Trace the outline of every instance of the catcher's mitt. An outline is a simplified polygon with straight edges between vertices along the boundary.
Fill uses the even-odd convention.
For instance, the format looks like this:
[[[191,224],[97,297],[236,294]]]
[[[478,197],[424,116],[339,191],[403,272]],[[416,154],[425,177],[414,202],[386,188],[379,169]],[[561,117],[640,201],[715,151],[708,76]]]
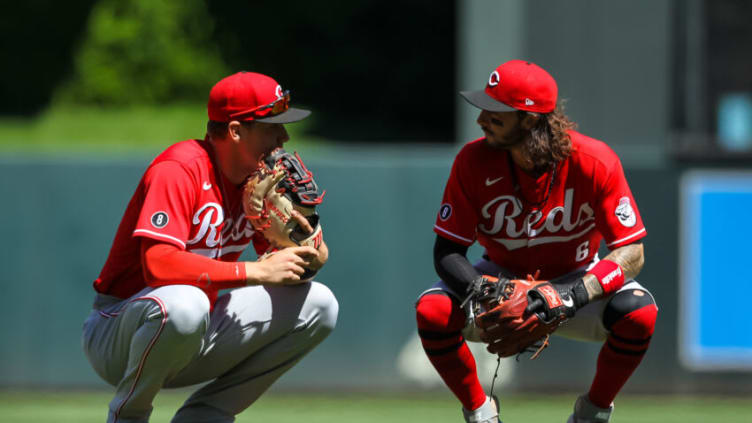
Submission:
[[[243,205],[245,214],[256,231],[260,232],[270,243],[273,248],[280,249],[293,246],[310,246],[318,249],[322,241],[322,230],[315,207],[322,202],[325,191],[320,192],[311,172],[307,169],[298,154],[290,154],[281,148],[277,148],[259,163],[258,169],[250,176],[245,185],[243,196]],[[292,210],[296,210],[307,219],[313,229],[313,233],[307,233],[292,216]]]
[[[481,338],[488,344],[487,351],[506,357],[527,352],[534,352],[532,359],[536,358],[548,345],[548,337],[560,324],[574,313],[574,309],[569,306],[570,299],[562,300],[556,289],[548,281],[536,281],[532,276],[528,276],[528,280],[511,280],[500,276],[499,278],[485,275],[475,281],[470,288],[469,299],[475,315],[475,323],[481,330]],[[536,302],[543,300],[549,313],[539,313],[526,311],[530,302]]]

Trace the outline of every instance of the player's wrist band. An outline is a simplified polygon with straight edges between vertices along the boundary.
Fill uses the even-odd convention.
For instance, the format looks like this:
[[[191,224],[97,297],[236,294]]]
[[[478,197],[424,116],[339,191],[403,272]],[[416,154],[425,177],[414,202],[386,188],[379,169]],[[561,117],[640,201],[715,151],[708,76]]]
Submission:
[[[624,273],[620,266],[617,263],[610,260],[600,260],[588,273],[593,274],[599,282],[603,290],[605,296],[609,295],[619,290],[624,284]]]

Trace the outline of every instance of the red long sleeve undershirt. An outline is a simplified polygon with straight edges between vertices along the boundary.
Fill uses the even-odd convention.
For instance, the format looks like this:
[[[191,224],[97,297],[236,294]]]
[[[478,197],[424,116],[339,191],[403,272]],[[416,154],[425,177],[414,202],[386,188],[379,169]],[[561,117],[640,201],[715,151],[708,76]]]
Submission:
[[[198,287],[205,291],[209,290],[215,292],[222,289],[241,287],[246,285],[246,277],[245,266],[243,262],[225,262],[208,258],[200,255],[182,250],[171,244],[145,238],[141,242],[141,256],[144,272],[145,282],[152,287],[179,284],[186,284]]]

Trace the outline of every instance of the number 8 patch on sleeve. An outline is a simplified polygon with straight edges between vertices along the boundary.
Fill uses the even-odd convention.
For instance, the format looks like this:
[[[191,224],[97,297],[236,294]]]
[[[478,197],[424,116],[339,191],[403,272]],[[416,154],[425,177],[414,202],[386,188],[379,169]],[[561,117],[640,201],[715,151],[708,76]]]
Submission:
[[[163,211],[158,211],[152,215],[150,220],[152,225],[156,228],[160,229],[165,227],[169,220],[167,213]]]

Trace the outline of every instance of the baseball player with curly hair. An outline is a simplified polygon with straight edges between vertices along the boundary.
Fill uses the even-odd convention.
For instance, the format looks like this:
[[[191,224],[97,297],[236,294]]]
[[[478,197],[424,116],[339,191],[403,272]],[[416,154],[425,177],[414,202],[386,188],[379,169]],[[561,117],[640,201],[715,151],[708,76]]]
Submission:
[[[641,239],[647,234],[617,155],[604,143],[575,131],[574,125],[557,105],[557,86],[553,77],[536,64],[512,59],[493,70],[484,90],[460,92],[467,102],[481,110],[477,122],[486,136],[466,144],[455,158],[435,224],[434,264],[441,281],[421,295],[416,305],[418,330],[426,355],[461,404],[466,422],[500,422],[498,401],[487,395],[478,380],[475,361],[465,341],[490,341],[473,316],[473,308],[464,303],[470,287],[478,286],[485,276],[525,280],[529,274],[539,280],[550,281],[553,288],[543,297],[555,302],[556,310],[566,317],[554,334],[579,340],[603,343],[595,368],[595,375],[589,390],[577,399],[567,423],[608,422],[614,408],[613,400],[644,357],[653,333],[658,309],[651,294],[635,280],[645,261]],[[530,316],[550,321],[556,318],[542,300],[528,302],[520,321]],[[477,241],[486,250],[482,259],[473,266],[465,256],[469,246]],[[515,337],[513,333],[489,343],[489,351],[499,352]],[[597,253],[602,240],[611,252],[599,260]]]
[[[171,146],[153,160],[142,177],[120,223],[108,258],[94,285],[96,293],[92,312],[84,323],[82,341],[84,351],[97,374],[117,389],[109,407],[108,422],[148,422],[153,400],[160,389],[206,383],[189,397],[173,418],[172,422],[231,422],[333,330],[338,314],[338,302],[325,285],[301,278],[306,269],[317,270],[327,262],[328,250],[323,240],[315,246],[284,247],[253,262],[236,261],[250,243],[260,255],[269,250],[269,244],[245,217],[242,201],[245,181],[272,151],[281,147],[289,138],[283,124],[298,121],[308,116],[311,112],[289,107],[289,95],[274,79],[258,73],[240,72],[222,79],[210,91],[208,106],[209,124],[206,138],[183,141]],[[292,217],[310,234],[314,230],[302,215],[293,213]]]

